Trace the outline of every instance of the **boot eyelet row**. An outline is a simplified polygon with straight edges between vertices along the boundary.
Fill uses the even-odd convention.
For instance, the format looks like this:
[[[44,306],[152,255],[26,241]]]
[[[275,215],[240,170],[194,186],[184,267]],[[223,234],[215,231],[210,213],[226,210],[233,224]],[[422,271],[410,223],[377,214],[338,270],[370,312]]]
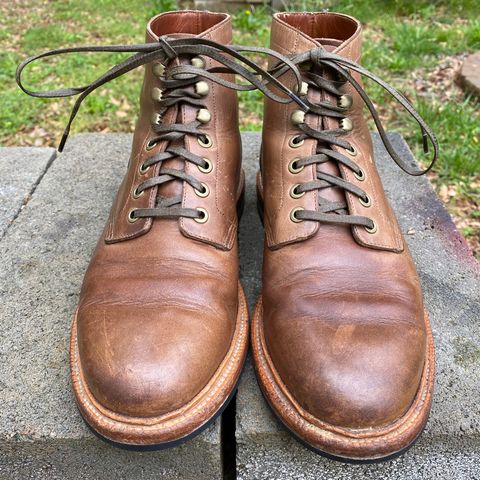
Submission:
[[[196,194],[198,196],[203,198],[208,196],[210,192],[209,188],[208,187],[205,183],[202,182],[202,184],[203,190],[200,190],[194,189],[194,191]]]
[[[203,136],[199,136],[198,135],[197,140],[200,146],[204,148],[208,148],[212,147],[213,143],[211,138],[209,135],[205,134],[201,135]]]
[[[377,229],[377,225],[372,219],[373,226],[371,227],[364,226],[366,227],[364,227],[367,232],[371,234],[375,234],[377,232],[378,228]]]
[[[303,170],[304,168],[304,166],[297,167],[296,164],[296,163],[299,159],[300,158],[296,157],[289,162],[288,168],[289,172],[293,174],[297,174]]]
[[[357,172],[353,172],[354,177],[358,180],[360,181],[364,181],[366,177],[366,176],[363,170],[361,168],[357,174]]]
[[[194,218],[195,222],[202,224],[207,222],[209,218],[208,212],[204,209],[200,207],[197,207],[197,211],[201,214],[201,216],[197,218]]]
[[[291,137],[289,141],[289,146],[292,148],[298,148],[304,144],[304,139],[298,139],[301,137],[298,135]]]
[[[372,204],[370,197],[366,194],[365,193],[365,197],[359,197],[358,199],[360,204],[367,208],[371,206]]]
[[[138,187],[134,187],[132,190],[132,198],[137,199],[145,193],[145,191],[144,190],[140,191],[139,192]]]
[[[298,192],[297,189],[300,185],[301,184],[294,184],[290,190],[290,196],[295,199],[297,199],[303,197],[305,194],[305,192]]]
[[[139,220],[140,217],[135,217],[134,214],[136,210],[137,209],[133,209],[129,211],[127,218],[129,223],[134,223]]]
[[[200,165],[197,166],[200,172],[207,174],[211,172],[213,169],[213,164],[208,158],[204,157],[203,156],[203,160],[206,162],[207,166],[205,167],[203,167]]]
[[[290,218],[292,222],[299,223],[303,221],[302,219],[297,218],[296,214],[299,210],[300,211],[305,209],[301,207],[297,207],[293,209],[292,209],[290,213]]]
[[[156,147],[158,143],[158,141],[153,140],[149,140],[145,146],[145,150],[148,151],[149,151]]]
[[[358,151],[354,145],[350,145],[350,147],[345,149],[347,153],[351,155],[352,156],[357,156],[358,152]]]
[[[145,166],[145,165],[143,162],[139,167],[139,173],[142,175],[146,174],[150,168],[152,166]]]

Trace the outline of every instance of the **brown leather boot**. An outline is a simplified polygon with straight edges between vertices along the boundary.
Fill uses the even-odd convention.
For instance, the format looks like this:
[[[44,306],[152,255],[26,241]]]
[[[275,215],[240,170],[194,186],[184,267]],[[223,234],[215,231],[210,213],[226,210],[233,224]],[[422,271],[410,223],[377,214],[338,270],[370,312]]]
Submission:
[[[371,139],[362,110],[365,101],[373,113],[383,140],[393,159],[407,172],[415,175],[424,173],[404,164],[386,138],[376,113],[362,89],[359,74],[380,80],[358,65],[361,48],[361,26],[354,18],[334,13],[279,13],[274,16],[271,37],[271,47],[286,55],[303,71],[302,97],[308,107],[307,115],[294,104],[282,105],[267,100],[264,121],[261,168],[258,180],[259,197],[264,203],[265,240],[262,294],[256,306],[252,327],[253,355],[260,385],[274,412],[293,434],[314,449],[337,458],[362,461],[385,458],[401,452],[413,442],[423,429],[430,409],[434,379],[434,351],[432,335],[415,267],[394,215],[387,201],[374,163]],[[433,143],[436,157],[437,149],[435,137],[403,96],[384,83],[385,88],[414,116]]]
[[[84,280],[80,301],[73,325],[71,347],[71,368],[74,390],[81,413],[89,424],[104,437],[126,444],[167,446],[189,437],[211,421],[227,403],[235,389],[245,358],[248,342],[248,310],[238,275],[237,210],[244,186],[237,115],[237,99],[234,91],[201,78],[184,85],[168,84],[169,69],[181,65],[203,69],[213,66],[210,58],[187,53],[178,57],[171,51],[171,58],[147,64],[141,99],[141,110],[134,136],[129,167],[113,206],[107,225],[94,254]],[[173,38],[203,38],[226,44],[232,42],[231,18],[222,14],[191,12],[161,14],[150,21],[147,28],[147,42],[156,42],[163,34]]]
[[[215,60],[232,40],[231,18],[226,14],[186,11],[157,15],[148,24],[146,45],[107,47],[103,50],[137,52],[86,88],[43,93],[43,97],[82,94],[77,102],[103,83],[142,64],[146,65],[139,118],[135,131],[128,170],[112,207],[109,219],[87,270],[73,324],[71,340],[71,372],[74,392],[81,413],[90,426],[105,438],[122,444],[171,446],[197,433],[219,414],[232,396],[245,360],[248,343],[248,313],[244,294],[239,282],[237,242],[237,209],[244,189],[236,93],[230,84],[234,76],[221,73],[211,74],[207,70],[221,65]],[[20,84],[21,71],[33,57],[20,66],[17,78]],[[84,47],[72,51],[95,50],[102,47]],[[66,53],[62,50],[46,54]]]

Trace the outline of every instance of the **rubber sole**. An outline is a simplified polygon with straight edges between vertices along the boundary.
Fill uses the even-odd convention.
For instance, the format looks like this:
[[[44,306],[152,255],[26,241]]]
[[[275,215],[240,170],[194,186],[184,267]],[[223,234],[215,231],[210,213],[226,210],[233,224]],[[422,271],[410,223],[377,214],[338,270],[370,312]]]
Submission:
[[[275,370],[267,351],[263,336],[262,300],[260,296],[254,311],[251,328],[253,357],[259,385],[264,396],[273,412],[288,431],[310,449],[328,458],[348,463],[375,463],[389,460],[398,457],[411,447],[421,434],[427,421],[431,406],[434,383],[434,367],[435,359],[432,334],[427,314],[425,317],[427,332],[427,355],[420,386],[415,399],[410,408],[400,419],[390,425],[381,428],[359,430],[339,428],[316,419],[312,420],[311,416],[295,402]]]
[[[79,409],[77,403],[77,409],[81,415],[85,423],[91,432],[103,441],[109,444],[113,447],[129,451],[147,452],[150,451],[161,451],[181,445],[196,437],[209,427],[221,416],[235,396],[237,392],[238,386],[244,367],[243,365],[239,378],[233,390],[226,401],[214,416],[207,422],[199,428],[190,434],[182,438],[161,444],[151,445],[133,445],[118,443],[103,436],[94,429],[84,418],[80,409]]]
[[[97,435],[115,445],[138,450],[151,450],[169,448],[180,444],[197,435],[211,424],[220,414],[234,395],[244,364],[248,347],[248,311],[245,295],[240,284],[237,322],[231,345],[224,359],[208,384],[188,403],[175,411],[156,417],[133,417],[122,415],[107,409],[96,400],[85,381],[78,352],[76,320],[76,315],[73,321],[71,338],[70,361],[73,390],[79,411],[87,424]]]

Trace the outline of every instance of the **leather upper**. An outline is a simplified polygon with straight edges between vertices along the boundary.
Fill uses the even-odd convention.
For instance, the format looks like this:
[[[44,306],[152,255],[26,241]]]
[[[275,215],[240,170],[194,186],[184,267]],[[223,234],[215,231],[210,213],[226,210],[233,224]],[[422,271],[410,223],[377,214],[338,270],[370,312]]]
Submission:
[[[235,330],[238,308],[238,267],[236,203],[241,190],[240,143],[235,92],[208,81],[210,93],[203,99],[213,119],[202,127],[212,140],[212,148],[203,148],[194,136],[187,138],[185,148],[211,161],[213,168],[210,173],[203,173],[194,165],[175,159],[164,162],[164,167],[184,169],[209,187],[210,193],[206,198],[197,196],[190,185],[178,180],[148,190],[136,199],[132,194],[135,186],[150,177],[158,174],[159,165],[142,174],[139,168],[147,157],[165,149],[166,142],[161,142],[148,152],[146,146],[152,136],[151,119],[156,107],[151,91],[159,83],[153,72],[153,64],[148,64],[145,70],[145,78],[141,95],[141,110],[135,131],[128,169],[112,207],[108,223],[99,241],[84,279],[77,316],[79,357],[85,381],[98,403],[118,414],[143,417],[164,415],[187,404],[210,380],[227,353]],[[201,35],[224,44],[231,42],[231,24],[229,15],[187,11],[159,15],[150,21],[147,30],[147,41],[155,41],[162,35]],[[133,208],[153,207],[160,189],[164,197],[182,192],[182,207],[203,208],[210,214],[207,222],[200,224],[191,219],[141,218],[132,223],[128,221],[128,212]],[[163,121],[175,123],[192,121],[198,112],[195,107],[170,108]],[[174,62],[190,61],[180,58]]]
[[[295,174],[288,170],[291,159],[314,154],[316,141],[308,138],[300,148],[289,147],[289,140],[300,132],[290,119],[291,112],[297,108],[294,104],[285,106],[266,100],[262,148],[261,175],[259,189],[263,198],[266,239],[263,274],[263,323],[266,346],[274,366],[287,390],[301,407],[318,419],[336,426],[358,429],[384,426],[396,420],[408,410],[417,392],[425,360],[426,332],[422,294],[416,270],[393,213],[386,199],[375,165],[371,140],[362,109],[362,101],[352,86],[343,86],[344,91],[353,97],[353,107],[346,113],[355,126],[346,138],[359,152],[353,159],[365,173],[365,181],[358,181],[347,167],[338,167],[334,161],[308,167]],[[284,54],[299,53],[315,47],[325,48],[355,61],[360,60],[361,28],[357,21],[344,15],[327,13],[282,13],[274,15],[270,47]],[[330,200],[347,199],[349,214],[369,216],[379,227],[374,235],[362,228],[308,221],[293,222],[289,214],[294,207],[317,210],[318,192],[308,192],[300,198],[293,198],[288,194],[294,184],[315,180],[316,168],[357,184],[373,199],[370,207],[363,207],[355,196],[335,186],[320,193]],[[314,128],[338,128],[338,121],[307,114],[306,122]],[[308,99],[314,102],[337,99],[315,89],[308,89]],[[341,153],[346,154],[340,147],[333,147]]]

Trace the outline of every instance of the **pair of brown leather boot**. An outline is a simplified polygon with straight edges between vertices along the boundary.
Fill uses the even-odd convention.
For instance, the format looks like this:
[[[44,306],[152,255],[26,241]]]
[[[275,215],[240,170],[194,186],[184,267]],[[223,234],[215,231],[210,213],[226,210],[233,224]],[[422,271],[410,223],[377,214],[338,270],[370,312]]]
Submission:
[[[83,98],[96,88],[140,65],[146,66],[139,119],[135,131],[129,165],[85,277],[71,335],[71,369],[74,393],[81,413],[90,426],[105,438],[121,444],[171,446],[196,434],[219,414],[234,394],[247,353],[249,324],[246,300],[240,284],[237,241],[238,215],[244,189],[236,91],[257,88],[267,95],[258,188],[265,228],[263,289],[252,318],[252,351],[260,386],[273,411],[296,436],[316,450],[342,459],[367,460],[384,458],[401,452],[414,441],[425,425],[432,400],[434,361],[432,336],[415,267],[393,213],[388,204],[374,163],[371,139],[362,110],[365,103],[370,108],[388,151],[399,165],[411,174],[423,173],[404,163],[390,144],[359,79],[362,74],[380,83],[412,114],[438,151],[432,134],[404,97],[358,65],[361,47],[361,26],[354,18],[334,13],[278,13],[273,19],[270,49],[231,47],[232,29],[229,15],[219,13],[185,11],[160,14],[148,22],[146,45],[63,49],[45,55],[76,51],[127,51],[135,54],[87,87],[33,93],[21,85],[20,74],[25,65],[42,56],[30,58],[20,66],[17,78],[23,89],[34,96],[79,96],[64,138]],[[269,53],[271,60],[268,72],[244,57],[244,49]],[[249,82],[235,85],[233,73]]]

